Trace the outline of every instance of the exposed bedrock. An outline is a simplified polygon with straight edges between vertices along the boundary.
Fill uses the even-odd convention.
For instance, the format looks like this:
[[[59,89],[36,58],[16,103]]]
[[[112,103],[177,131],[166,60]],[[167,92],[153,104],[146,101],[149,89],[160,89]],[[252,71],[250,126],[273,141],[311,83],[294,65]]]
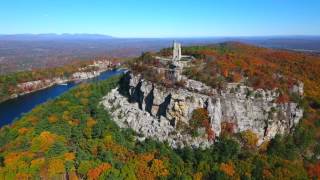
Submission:
[[[277,133],[282,134],[290,132],[303,116],[303,111],[297,104],[292,102],[280,104],[275,103],[279,95],[275,89],[274,91],[259,89],[255,90],[249,87],[239,84],[231,83],[227,85],[226,89],[222,91],[218,91],[207,86],[200,82],[192,80],[186,80],[186,88],[168,88],[146,81],[139,76],[127,73],[122,80],[118,89],[113,91],[104,98],[103,103],[108,109],[112,109],[112,114],[118,124],[122,127],[129,127],[145,136],[154,137],[162,141],[167,140],[174,146],[182,146],[186,144],[198,146],[207,145],[213,143],[203,138],[195,138],[179,132],[176,128],[177,123],[181,122],[188,125],[194,110],[199,108],[203,108],[207,109],[209,115],[211,128],[217,137],[220,134],[224,123],[231,124],[234,132],[241,132],[249,129],[258,135],[260,143],[275,136]],[[115,108],[116,104],[119,109]]]

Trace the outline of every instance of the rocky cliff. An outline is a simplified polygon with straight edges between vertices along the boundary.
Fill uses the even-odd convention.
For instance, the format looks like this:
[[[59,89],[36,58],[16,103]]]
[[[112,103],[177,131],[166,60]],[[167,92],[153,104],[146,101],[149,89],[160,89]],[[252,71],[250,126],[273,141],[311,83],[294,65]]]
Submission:
[[[194,111],[199,108],[203,108],[207,110],[209,117],[210,126],[215,135],[219,136],[226,126],[234,132],[240,132],[250,130],[257,134],[260,143],[273,137],[278,133],[280,134],[289,133],[299,121],[303,115],[303,111],[295,102],[281,103],[276,103],[279,93],[275,90],[267,90],[259,89],[255,90],[242,84],[229,83],[224,90],[219,90],[213,89],[200,82],[187,79],[184,88],[167,88],[150,82],[145,80],[138,75],[128,73],[122,80],[119,89],[114,90],[106,96],[102,102],[109,110],[120,127],[130,127],[141,135],[141,137],[152,137],[162,141],[168,141],[171,146],[176,147],[180,147],[185,145],[200,146],[207,146],[214,141],[202,136],[194,136],[184,132],[183,127],[189,125]],[[296,88],[303,93],[303,84]]]

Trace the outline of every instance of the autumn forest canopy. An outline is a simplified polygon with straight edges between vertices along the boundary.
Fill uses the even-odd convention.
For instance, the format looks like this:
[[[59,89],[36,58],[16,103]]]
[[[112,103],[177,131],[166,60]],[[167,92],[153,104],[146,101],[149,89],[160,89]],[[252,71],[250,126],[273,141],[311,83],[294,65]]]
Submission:
[[[313,54],[264,48],[234,42],[203,46],[182,47],[182,54],[195,56],[190,66],[183,71],[184,75],[192,79],[199,80],[212,87],[222,90],[227,82],[240,82],[255,88],[270,89],[277,88],[281,95],[277,103],[285,103],[289,101],[296,101],[304,110],[304,116],[296,128],[289,134],[275,137],[269,141],[257,146],[258,137],[249,130],[241,133],[225,132],[207,149],[194,149],[190,147],[179,149],[173,149],[166,143],[161,143],[151,139],[147,139],[142,142],[136,140],[137,134],[130,129],[122,129],[117,126],[110,115],[100,104],[101,98],[113,89],[117,87],[122,76],[118,76],[96,83],[88,83],[82,84],[57,98],[37,107],[10,125],[5,126],[0,129],[0,179],[45,179],[66,177],[70,179],[244,179],[316,179],[320,177],[320,56]],[[0,90],[0,98],[10,91],[10,87],[22,81],[25,77],[29,80],[66,74],[73,72],[72,66],[68,68],[49,71],[38,71],[34,73],[20,73],[13,75],[0,77],[0,87],[6,91]],[[153,55],[171,56],[171,49],[164,49],[157,53],[145,53],[140,57],[126,63],[133,71],[141,73],[150,80],[164,83],[164,78],[151,76],[150,66],[161,66]],[[305,93],[303,99],[291,93],[288,89],[300,82],[304,84]],[[205,119],[206,112],[200,109],[194,115]],[[194,121],[193,126],[198,126],[199,122]],[[179,85],[171,84],[172,88]]]

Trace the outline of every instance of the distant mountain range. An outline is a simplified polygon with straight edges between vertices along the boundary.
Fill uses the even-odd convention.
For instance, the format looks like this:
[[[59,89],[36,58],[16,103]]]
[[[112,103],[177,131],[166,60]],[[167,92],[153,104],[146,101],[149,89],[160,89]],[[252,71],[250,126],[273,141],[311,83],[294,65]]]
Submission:
[[[112,39],[113,37],[108,35],[94,34],[67,34],[69,33],[61,34],[56,34],[53,33],[49,34],[20,34],[4,35],[0,35],[0,40],[43,40],[96,40],[101,39],[103,40],[108,39]]]
[[[280,36],[226,36],[204,37],[187,37],[183,38],[181,37],[175,38],[177,37],[159,38],[127,38],[115,37],[108,35],[100,34],[78,33],[74,34],[68,33],[58,34],[54,33],[40,34],[31,34],[25,33],[27,34],[0,34],[0,41],[3,40],[98,40],[119,39],[142,40],[152,40],[159,39],[165,40],[174,39],[179,40],[198,41],[200,40],[201,42],[210,40],[210,42],[215,41],[215,42],[228,41],[240,41],[245,42],[260,41],[258,42],[265,41],[302,41],[300,40],[306,41],[310,41],[320,40],[320,35],[309,36],[307,35],[302,35]]]

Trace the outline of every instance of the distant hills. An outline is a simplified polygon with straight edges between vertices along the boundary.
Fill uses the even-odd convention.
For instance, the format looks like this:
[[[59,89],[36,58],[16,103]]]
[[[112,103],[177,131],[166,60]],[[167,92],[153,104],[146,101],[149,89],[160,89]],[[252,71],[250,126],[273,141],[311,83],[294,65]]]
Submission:
[[[113,37],[108,35],[94,34],[67,34],[69,33],[61,34],[57,34],[52,33],[48,34],[20,34],[4,35],[0,35],[0,40],[43,40],[96,40],[100,39],[104,40],[108,39],[112,39]]]
[[[235,41],[269,48],[286,49],[297,51],[308,52],[320,54],[320,36],[275,36],[245,37],[214,37],[190,38],[123,38],[106,35],[96,34],[24,34],[0,35],[0,74],[19,71],[28,70],[45,67],[54,67],[68,64],[74,60],[85,60],[103,56],[119,58],[139,56],[142,52],[153,51],[157,51],[163,48],[171,47],[173,40],[180,42],[183,47],[188,46],[205,45],[230,41]]]

